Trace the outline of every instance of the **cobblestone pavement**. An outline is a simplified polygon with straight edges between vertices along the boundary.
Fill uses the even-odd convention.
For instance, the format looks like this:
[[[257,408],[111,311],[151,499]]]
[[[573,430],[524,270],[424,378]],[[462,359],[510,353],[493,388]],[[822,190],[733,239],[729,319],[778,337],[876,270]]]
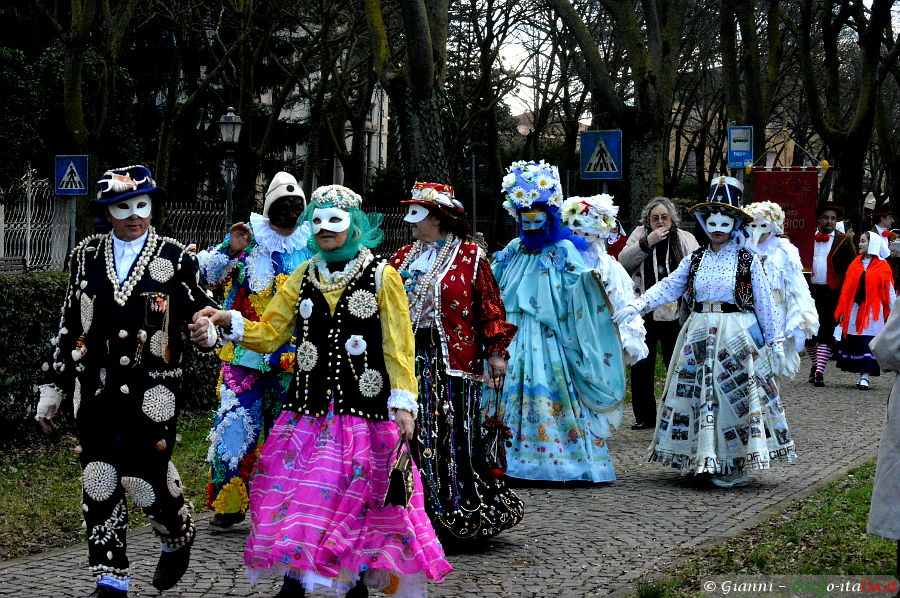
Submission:
[[[852,468],[874,458],[893,374],[874,378],[870,392],[856,391],[854,376],[839,373],[830,365],[825,389],[817,389],[806,383],[805,367],[796,381],[784,384],[782,395],[800,459],[794,464],[751,474],[751,484],[745,488],[726,490],[695,486],[675,471],[646,461],[646,449],[653,431],[632,431],[630,407],[622,427],[608,442],[619,475],[615,483],[585,487],[532,487],[516,489],[526,502],[526,516],[520,525],[471,552],[450,552],[449,559],[456,569],[444,583],[430,586],[431,597],[567,597],[628,595],[631,583],[655,571],[665,571],[684,552],[711,540],[731,536],[765,519]],[[246,523],[226,535],[205,534],[207,517],[201,517],[191,568],[181,583],[164,596],[274,596],[277,583],[250,586],[243,571],[241,554],[247,530]],[[82,545],[0,563],[0,595],[45,597],[86,596],[93,588],[86,570],[86,545]],[[131,596],[150,596],[156,593],[150,584],[159,546],[147,528],[129,534],[129,552],[134,572]]]

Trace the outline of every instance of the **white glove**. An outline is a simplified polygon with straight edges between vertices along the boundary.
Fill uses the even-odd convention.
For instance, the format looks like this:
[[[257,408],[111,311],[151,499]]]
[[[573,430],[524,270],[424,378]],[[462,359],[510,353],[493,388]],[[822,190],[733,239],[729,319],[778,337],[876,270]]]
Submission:
[[[769,353],[769,362],[772,373],[779,376],[784,374],[786,367],[786,358],[783,349],[778,349],[772,348]]]
[[[837,325],[834,330],[833,336],[836,341],[841,341],[842,339],[843,333],[843,329],[841,325]]]
[[[624,307],[620,310],[614,313],[612,320],[617,326],[628,321],[634,317],[640,315],[638,309],[630,304]]]
[[[39,387],[39,399],[36,410],[35,420],[39,421],[42,419],[52,420],[55,416],[62,401],[62,393],[54,384],[44,384]]]
[[[206,339],[198,343],[201,346],[208,348],[215,346],[218,339],[218,334],[215,326],[209,323],[209,319],[207,316],[203,316],[197,319],[198,324],[202,321],[206,323]]]

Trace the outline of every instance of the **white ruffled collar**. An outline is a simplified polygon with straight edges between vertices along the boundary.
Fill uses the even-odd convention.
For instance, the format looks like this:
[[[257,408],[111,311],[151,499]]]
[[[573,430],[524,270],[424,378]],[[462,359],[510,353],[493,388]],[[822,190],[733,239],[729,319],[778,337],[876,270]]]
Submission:
[[[266,253],[282,252],[286,254],[306,247],[311,234],[309,222],[305,222],[298,226],[290,236],[285,237],[274,230],[271,226],[268,218],[254,212],[250,217],[250,222],[256,242]]]

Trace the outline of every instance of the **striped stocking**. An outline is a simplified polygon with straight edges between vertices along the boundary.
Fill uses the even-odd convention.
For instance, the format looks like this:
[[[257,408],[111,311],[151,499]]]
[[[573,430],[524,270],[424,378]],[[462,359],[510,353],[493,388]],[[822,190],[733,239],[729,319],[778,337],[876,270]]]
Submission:
[[[823,344],[818,344],[816,350],[816,373],[820,374],[824,373],[825,367],[831,355],[832,351],[831,347]]]

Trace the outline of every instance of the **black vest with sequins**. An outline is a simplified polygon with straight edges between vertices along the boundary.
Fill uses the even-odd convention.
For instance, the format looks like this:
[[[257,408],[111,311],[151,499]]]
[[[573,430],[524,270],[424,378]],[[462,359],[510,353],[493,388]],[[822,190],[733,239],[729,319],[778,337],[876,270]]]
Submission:
[[[740,248],[738,252],[737,269],[735,276],[735,287],[734,291],[735,303],[741,312],[749,312],[754,310],[754,305],[751,269],[753,254],[745,248]],[[693,310],[696,305],[696,294],[694,286],[695,277],[707,248],[700,248],[691,253],[687,287],[685,297],[688,305]]]
[[[332,315],[324,295],[308,279],[309,274],[305,274],[301,283],[297,312],[295,373],[285,399],[284,410],[322,417],[328,413],[330,401],[334,400],[334,414],[354,415],[377,421],[387,420],[387,403],[391,389],[383,354],[381,324],[377,302],[376,275],[380,261],[376,259],[370,262],[344,290]],[[362,337],[366,349],[360,352],[360,344],[347,348],[351,336]],[[312,302],[311,313],[305,305],[304,301]]]

